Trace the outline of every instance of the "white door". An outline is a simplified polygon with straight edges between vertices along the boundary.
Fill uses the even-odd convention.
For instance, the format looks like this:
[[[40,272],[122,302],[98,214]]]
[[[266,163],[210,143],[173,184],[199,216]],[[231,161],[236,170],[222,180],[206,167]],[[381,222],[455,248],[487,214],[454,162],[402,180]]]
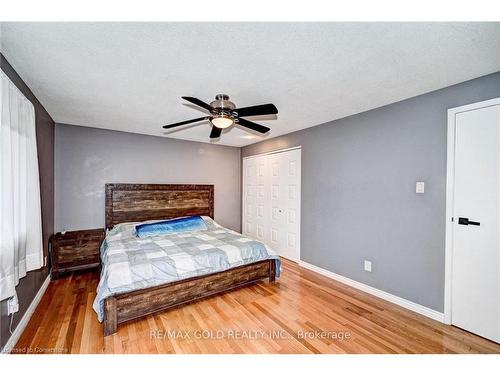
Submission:
[[[301,149],[295,149],[273,153],[243,158],[243,234],[257,239],[267,244],[281,256],[294,261],[300,260],[300,223]]]
[[[451,324],[500,343],[500,156],[500,104],[492,106],[460,112],[455,114],[455,157],[454,180],[453,223],[452,278],[451,289]]]

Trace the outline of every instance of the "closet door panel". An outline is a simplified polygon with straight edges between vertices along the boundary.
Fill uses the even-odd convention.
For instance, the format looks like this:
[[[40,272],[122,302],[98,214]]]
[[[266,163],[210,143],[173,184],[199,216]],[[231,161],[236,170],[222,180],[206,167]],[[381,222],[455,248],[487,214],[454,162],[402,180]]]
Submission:
[[[243,201],[243,233],[249,236],[264,242],[282,256],[295,261],[300,260],[300,227],[301,149],[293,150],[246,158],[243,162],[244,169],[243,188],[244,192]]]

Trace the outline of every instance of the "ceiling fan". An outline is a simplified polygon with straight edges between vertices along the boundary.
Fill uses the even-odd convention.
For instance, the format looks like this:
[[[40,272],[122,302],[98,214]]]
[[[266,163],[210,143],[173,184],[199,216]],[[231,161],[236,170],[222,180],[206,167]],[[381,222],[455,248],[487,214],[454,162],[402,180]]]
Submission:
[[[196,105],[201,107],[210,112],[209,116],[197,118],[163,126],[163,128],[167,129],[205,120],[209,120],[213,126],[210,134],[210,138],[219,138],[223,129],[236,124],[263,134],[268,132],[270,128],[257,124],[241,117],[264,115],[271,115],[279,113],[274,104],[266,104],[240,108],[236,108],[235,104],[229,100],[229,96],[225,94],[218,94],[212,102],[208,104],[196,98],[183,96],[182,98]]]

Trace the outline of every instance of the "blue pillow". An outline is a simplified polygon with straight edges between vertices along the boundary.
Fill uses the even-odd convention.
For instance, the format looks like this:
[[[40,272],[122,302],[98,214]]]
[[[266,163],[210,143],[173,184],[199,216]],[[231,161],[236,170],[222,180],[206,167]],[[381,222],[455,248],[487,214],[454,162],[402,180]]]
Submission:
[[[152,223],[140,224],[135,226],[136,233],[139,238],[142,238],[148,236],[163,234],[168,234],[181,232],[203,230],[207,230],[204,220],[199,216],[192,216],[183,218],[175,219]]]

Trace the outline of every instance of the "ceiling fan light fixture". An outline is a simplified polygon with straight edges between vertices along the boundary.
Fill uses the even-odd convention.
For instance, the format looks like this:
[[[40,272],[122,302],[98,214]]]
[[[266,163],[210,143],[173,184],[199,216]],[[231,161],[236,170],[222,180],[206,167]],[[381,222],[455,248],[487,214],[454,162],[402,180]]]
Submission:
[[[210,122],[215,126],[221,129],[225,129],[234,124],[234,120],[231,116],[223,115],[217,115],[219,116],[214,116],[210,118]]]

